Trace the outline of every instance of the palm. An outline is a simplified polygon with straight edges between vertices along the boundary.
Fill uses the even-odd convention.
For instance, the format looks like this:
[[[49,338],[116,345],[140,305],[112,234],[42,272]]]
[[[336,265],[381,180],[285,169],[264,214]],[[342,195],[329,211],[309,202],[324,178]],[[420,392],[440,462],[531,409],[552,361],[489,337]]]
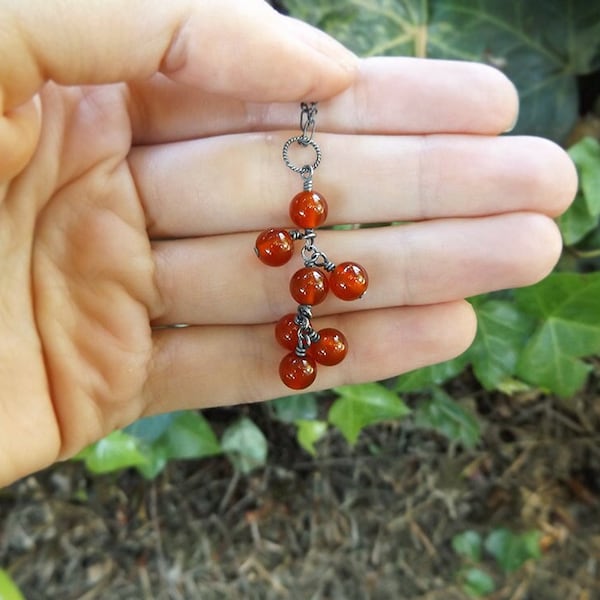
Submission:
[[[32,390],[22,398],[2,394],[3,411],[17,417],[2,442],[8,449],[26,436],[29,444],[40,445],[46,456],[71,453],[110,430],[138,417],[142,411],[141,396],[152,351],[149,320],[158,303],[153,277],[153,265],[144,217],[126,161],[131,142],[129,121],[125,106],[125,87],[113,87],[79,90],[50,87],[43,94],[42,114],[62,114],[63,118],[48,128],[43,120],[40,148],[34,160],[7,192],[4,205],[7,209],[29,206],[36,214],[18,221],[0,261],[19,260],[29,262],[23,273],[31,273],[31,286],[26,279],[10,289],[10,308],[16,326],[13,341],[16,351],[29,354],[10,373],[14,390]],[[31,200],[32,189],[38,192],[37,206]]]

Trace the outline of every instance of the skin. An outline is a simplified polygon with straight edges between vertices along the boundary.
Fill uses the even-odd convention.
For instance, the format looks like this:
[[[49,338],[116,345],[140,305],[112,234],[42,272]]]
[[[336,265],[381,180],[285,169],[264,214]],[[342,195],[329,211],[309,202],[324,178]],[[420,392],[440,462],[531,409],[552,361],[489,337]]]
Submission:
[[[559,256],[562,241],[552,219],[567,208],[576,190],[576,173],[566,154],[551,142],[527,137],[496,137],[513,125],[518,111],[515,89],[498,71],[479,65],[397,58],[360,61],[324,34],[276,13],[260,0],[180,0],[167,2],[104,0],[0,0],[0,55],[12,57],[0,65],[0,486],[73,454],[86,445],[144,415],[185,408],[258,401],[287,394],[276,373],[282,350],[273,342],[272,323],[294,308],[286,289],[297,262],[273,270],[258,263],[252,250],[257,233],[270,226],[290,226],[286,205],[302,184],[280,161],[283,142],[298,131],[298,101],[320,101],[316,136],[325,157],[315,176],[315,188],[329,198],[329,223],[411,221],[403,227],[320,233],[319,244],[333,260],[357,260],[369,270],[371,280],[369,294],[356,304],[329,299],[316,311],[315,327],[336,326],[348,336],[352,349],[344,364],[320,370],[314,389],[383,378],[455,356],[470,346],[476,327],[473,311],[463,298],[491,290],[532,284],[549,273]],[[189,328],[163,328],[174,323],[190,323]]]

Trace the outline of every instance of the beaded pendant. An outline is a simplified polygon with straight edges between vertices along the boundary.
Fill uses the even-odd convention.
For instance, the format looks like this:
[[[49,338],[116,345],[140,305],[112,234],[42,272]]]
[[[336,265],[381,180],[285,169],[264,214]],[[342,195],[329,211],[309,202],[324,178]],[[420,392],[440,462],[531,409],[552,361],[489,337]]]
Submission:
[[[327,328],[317,331],[312,326],[312,307],[322,303],[330,292],[342,300],[349,301],[361,298],[368,288],[368,274],[362,266],[354,262],[345,262],[335,265],[316,245],[316,229],[324,224],[328,215],[328,204],[323,195],[313,190],[313,174],[320,164],[322,156],[321,149],[313,138],[317,110],[316,103],[301,103],[300,126],[302,133],[287,140],[283,147],[283,159],[287,167],[302,176],[304,189],[292,198],[289,208],[289,216],[298,229],[271,228],[260,233],[256,240],[255,253],[265,265],[276,267],[286,264],[293,258],[295,241],[304,241],[301,251],[304,266],[295,272],[290,280],[289,291],[298,306],[296,313],[285,314],[275,325],[275,337],[278,343],[289,352],[280,360],[279,375],[284,384],[294,390],[305,389],[313,383],[317,374],[317,365],[332,366],[339,364],[348,354],[348,342],[343,333],[333,328]],[[298,166],[290,161],[288,154],[291,144],[312,147],[316,154],[315,163]]]

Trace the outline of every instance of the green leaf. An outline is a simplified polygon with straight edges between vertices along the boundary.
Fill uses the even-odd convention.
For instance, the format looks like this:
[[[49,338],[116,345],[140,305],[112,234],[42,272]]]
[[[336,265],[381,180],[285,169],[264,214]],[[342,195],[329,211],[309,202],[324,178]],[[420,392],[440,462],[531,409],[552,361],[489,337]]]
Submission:
[[[99,474],[111,472],[126,468],[139,466],[147,463],[147,454],[144,450],[143,443],[136,438],[121,431],[116,431],[85,449],[77,455],[76,459],[84,460],[87,469],[93,473]]]
[[[314,444],[324,436],[328,428],[328,423],[323,421],[315,420],[298,420],[296,424],[298,428],[297,437],[299,444],[309,453],[314,456],[316,455],[316,450]]]
[[[458,575],[459,580],[463,589],[467,595],[477,598],[488,595],[495,591],[496,586],[492,577],[487,573],[481,569],[476,567],[462,569]]]
[[[236,469],[245,474],[256,468],[265,466],[267,457],[267,442],[265,437],[261,430],[248,418],[242,418],[226,429],[221,440],[221,446]]]
[[[4,570],[0,568],[0,600],[26,600],[22,594],[8,573]]]
[[[469,356],[464,352],[462,355],[454,359],[406,373],[398,377],[395,384],[394,389],[399,392],[404,393],[424,390],[441,385],[461,373],[469,362]]]
[[[506,572],[512,572],[518,570],[527,560],[541,558],[540,540],[542,534],[538,531],[532,531],[519,534],[514,533],[502,527],[491,532],[487,537],[484,544],[485,548],[496,560],[501,568]]]
[[[504,381],[512,376],[515,372],[520,353],[526,340],[534,325],[534,320],[511,302],[503,300],[486,300],[475,304],[478,323],[478,328],[476,338],[473,344],[466,354],[472,362],[474,372],[477,378],[486,389],[497,389]]]
[[[194,411],[187,411],[179,414],[159,441],[158,446],[164,449],[164,456],[168,459],[183,459],[198,458],[215,455],[221,453],[221,447],[216,436],[211,427],[201,413]]]
[[[579,175],[579,191],[573,203],[565,213],[557,219],[565,244],[572,245],[583,239],[585,235],[594,230],[598,226],[600,215],[600,142],[594,138],[586,137],[569,149],[569,153],[577,167]]]
[[[478,532],[472,530],[468,530],[457,534],[453,537],[451,542],[454,550],[457,554],[474,562],[480,562],[483,542],[481,536]]]
[[[410,410],[396,394],[377,382],[365,384],[339,387],[334,390],[339,396],[329,409],[328,421],[339,429],[350,444],[354,444],[357,440],[361,430],[368,425],[387,420],[403,417],[410,413]]]
[[[534,286],[516,291],[516,299],[520,308],[538,319],[538,326],[522,352],[517,368],[517,373],[524,381],[556,393],[565,398],[570,397],[583,386],[591,367],[583,362],[581,358],[600,354],[600,271],[590,274],[562,273],[555,274]]]
[[[150,444],[160,438],[170,426],[173,421],[180,413],[174,412],[143,418],[136,421],[124,429],[124,432]]]
[[[287,423],[293,423],[299,420],[309,420],[316,419],[318,414],[317,402],[315,394],[311,393],[299,394],[273,400],[270,404],[273,408],[278,419]]]
[[[421,427],[435,429],[453,441],[462,443],[466,448],[473,448],[480,440],[480,426],[475,416],[469,411],[457,403],[441,389],[434,389],[432,398],[419,404],[416,414],[416,424]]]
[[[285,6],[296,16],[319,26],[363,56],[384,55],[416,56],[480,61],[500,68],[516,83],[521,99],[520,119],[516,131],[520,133],[540,134],[560,140],[570,131],[577,117],[578,99],[576,76],[592,72],[600,66],[600,3],[580,0],[480,0],[476,3],[471,0],[330,0],[326,2],[308,2],[304,0],[284,0]]]

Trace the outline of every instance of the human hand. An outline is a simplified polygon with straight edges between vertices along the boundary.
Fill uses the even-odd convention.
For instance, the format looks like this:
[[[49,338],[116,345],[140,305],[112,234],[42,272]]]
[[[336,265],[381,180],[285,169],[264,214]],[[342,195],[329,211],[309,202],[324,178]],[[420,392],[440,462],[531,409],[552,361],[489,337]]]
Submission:
[[[281,162],[281,145],[297,129],[299,100],[320,100],[317,138],[325,157],[314,184],[330,201],[329,223],[416,221],[404,227],[320,232],[318,241],[332,258],[356,259],[368,269],[371,281],[368,295],[357,305],[327,299],[314,324],[337,324],[348,336],[352,352],[338,368],[320,370],[317,387],[379,379],[453,357],[467,348],[476,330],[473,312],[463,298],[489,290],[530,284],[548,274],[560,254],[560,237],[551,218],[566,209],[575,192],[576,174],[564,151],[543,139],[496,137],[517,118],[516,91],[498,71],[478,65],[406,59],[374,59],[359,63],[325,36],[298,22],[279,16],[260,0],[182,0],[175,2],[96,0],[87,3],[5,0],[0,5],[0,55],[12,57],[0,63],[0,282],[0,485],[75,453],[87,444],[144,415],[177,409],[264,400],[288,393],[276,373],[282,353],[273,340],[272,323],[294,307],[286,288],[295,264],[272,270],[258,263],[252,251],[257,232],[270,226],[289,226],[288,203],[300,182]],[[163,328],[174,323],[189,323],[188,328]]]

